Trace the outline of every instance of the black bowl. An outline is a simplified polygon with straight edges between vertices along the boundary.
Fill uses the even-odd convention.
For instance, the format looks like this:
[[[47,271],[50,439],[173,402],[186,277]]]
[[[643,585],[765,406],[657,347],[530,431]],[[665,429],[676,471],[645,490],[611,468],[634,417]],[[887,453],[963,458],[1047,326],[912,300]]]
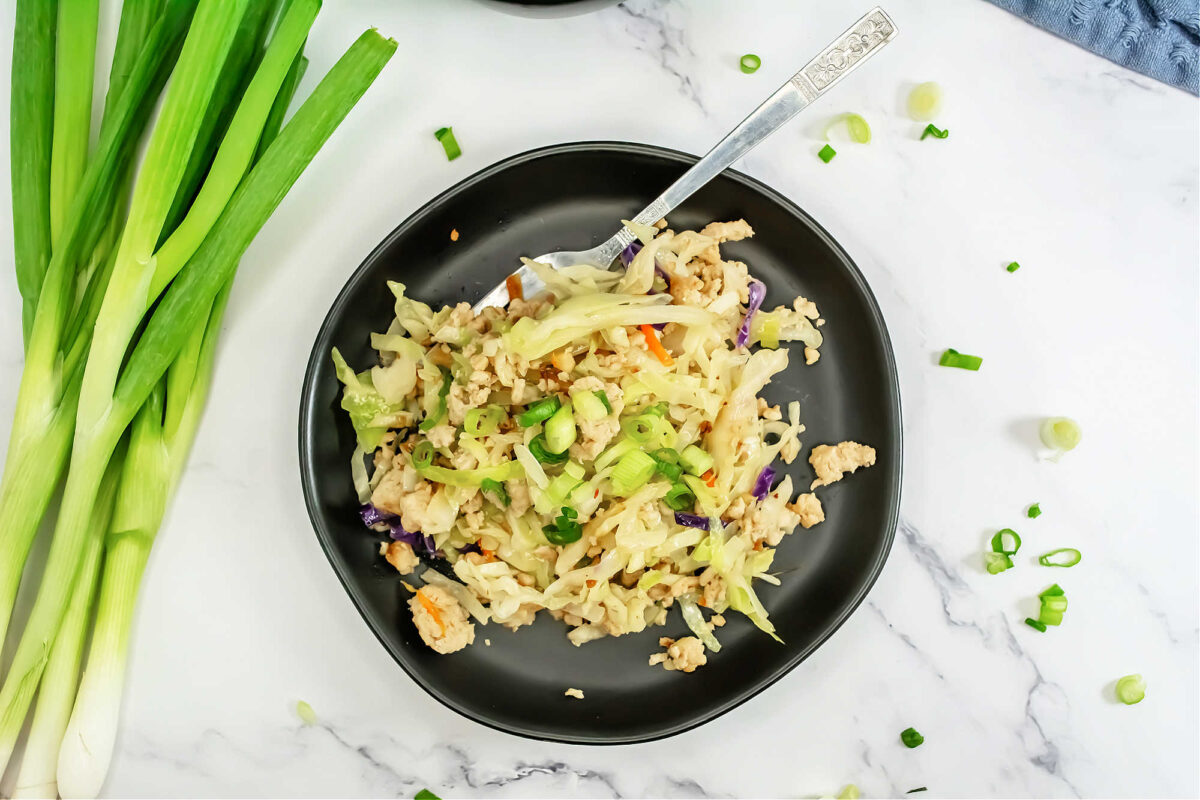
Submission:
[[[862,275],[830,235],[793,203],[746,175],[727,170],[669,217],[675,229],[697,228],[712,220],[747,219],[756,230],[755,238],[722,247],[727,256],[743,260],[768,286],[767,305],[784,303],[801,294],[816,301],[827,322],[821,360],[811,368],[794,361],[764,392],[771,402],[801,401],[805,447],[851,439],[875,446],[878,464],[820,491],[828,521],[785,538],[774,561],[782,586],[760,585],[759,592],[785,644],[776,643],[735,613],[719,633],[724,648],[695,673],[686,675],[646,665],[659,636],[687,633],[676,611],[667,627],[572,647],[563,625],[543,613],[534,625],[514,632],[495,626],[480,627],[474,645],[451,656],[439,656],[421,642],[410,619],[400,577],[378,554],[379,536],[362,528],[348,466],[355,436],[338,404],[340,391],[328,353],[335,346],[360,369],[373,362],[368,334],[388,327],[393,299],[384,281],[403,281],[413,296],[435,305],[479,298],[514,268],[518,256],[597,245],[694,162],[693,156],[646,145],[582,142],[530,151],[489,167],[442,194],[400,225],[366,258],[339,294],[318,334],[305,376],[300,419],[300,454],[304,496],[319,542],[366,623],[405,671],[422,687],[447,706],[481,723],[526,737],[578,743],[630,743],[673,735],[715,718],[781,678],[831,635],[863,600],[889,554],[898,518],[901,480],[901,416],[896,366],[882,315]],[[807,487],[813,476],[807,463],[800,459],[788,469],[798,487]],[[562,696],[568,686],[584,690],[583,702]]]
[[[494,9],[515,15],[531,17],[562,17],[586,14],[616,4],[621,0],[476,0]]]

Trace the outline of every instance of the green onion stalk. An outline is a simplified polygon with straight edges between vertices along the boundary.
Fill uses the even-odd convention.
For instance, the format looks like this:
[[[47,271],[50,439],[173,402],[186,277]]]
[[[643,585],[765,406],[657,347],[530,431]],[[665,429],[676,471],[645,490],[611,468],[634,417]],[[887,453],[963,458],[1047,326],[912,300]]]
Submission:
[[[91,116],[99,0],[58,0],[57,38],[54,95],[54,121],[52,145],[50,183],[50,227],[52,248],[58,245],[72,201],[79,187],[87,160]]]
[[[112,397],[113,408],[126,409],[143,404],[157,382],[166,374],[166,406],[161,435],[168,457],[167,481],[156,486],[164,499],[178,478],[197,425],[211,375],[215,345],[226,298],[240,256],[312,158],[374,80],[395,51],[396,43],[372,31],[364,33],[328,73],[243,181],[209,235],[170,286],[138,342]],[[95,796],[101,788],[110,761],[117,727],[133,613],[142,575],[165,504],[145,494],[142,514],[124,513],[121,501],[108,539],[94,634],[88,662],[59,756],[58,784],[63,796]]]
[[[71,444],[85,359],[109,268],[100,269],[87,288],[82,304],[75,298],[76,265],[86,259],[85,244],[98,218],[108,225],[120,211],[114,208],[114,185],[126,180],[134,150],[128,143],[138,139],[175,60],[192,11],[185,2],[176,2],[144,34],[124,26],[124,12],[113,63],[132,50],[139,52],[122,90],[115,96],[112,86],[99,141],[85,170],[60,239],[45,268],[44,278],[35,293],[27,286],[33,279],[17,257],[18,282],[27,308],[32,300],[36,307],[27,340],[28,346],[0,489],[0,639],[5,633],[29,548],[66,463]],[[14,231],[19,255],[31,224],[29,209],[21,206],[14,173]],[[40,73],[32,63],[13,71],[14,98],[30,93],[27,83]],[[25,12],[25,1],[36,4],[39,0],[24,0],[18,11],[16,41],[21,42],[33,36],[27,27],[45,21]],[[14,162],[27,149],[16,136],[12,141]]]

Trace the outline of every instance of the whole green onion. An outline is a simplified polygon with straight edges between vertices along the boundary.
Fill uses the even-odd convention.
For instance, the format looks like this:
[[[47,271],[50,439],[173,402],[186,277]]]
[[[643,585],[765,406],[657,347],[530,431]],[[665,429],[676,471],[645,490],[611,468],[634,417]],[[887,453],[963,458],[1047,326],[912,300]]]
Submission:
[[[1080,563],[1082,557],[1081,553],[1078,549],[1070,548],[1060,548],[1048,552],[1040,556],[1038,560],[1042,566],[1053,567],[1072,567]]]
[[[1141,702],[1145,696],[1145,682],[1141,674],[1131,674],[1121,678],[1116,682],[1115,692],[1118,699],[1126,705],[1132,705]]]

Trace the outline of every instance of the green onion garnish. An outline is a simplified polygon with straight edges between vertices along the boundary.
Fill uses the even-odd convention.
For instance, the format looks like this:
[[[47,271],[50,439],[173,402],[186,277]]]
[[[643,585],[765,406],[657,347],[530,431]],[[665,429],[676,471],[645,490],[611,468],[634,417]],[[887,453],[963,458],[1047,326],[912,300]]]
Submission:
[[[462,153],[461,149],[457,142],[451,127],[443,127],[435,132],[435,136],[442,145],[444,149],[448,161],[452,161],[459,157]]]
[[[422,789],[416,793],[413,800],[442,800],[428,789]]]
[[[582,525],[575,521],[579,515],[575,509],[563,506],[560,515],[556,517],[553,525],[547,525],[543,527],[544,534],[548,541],[556,545],[565,545],[579,540],[582,535]]]
[[[686,472],[697,477],[702,476],[715,465],[713,457],[696,445],[689,445],[680,453],[679,462]]]
[[[743,55],[740,59],[740,67],[742,72],[748,74],[753,73],[759,69],[761,65],[761,59],[758,55],[750,53]]]
[[[431,442],[427,440],[422,440],[413,449],[411,458],[413,466],[419,470],[428,467],[432,464],[434,453],[434,448]]]
[[[557,454],[550,451],[546,442],[546,435],[542,433],[533,438],[528,445],[528,449],[540,463],[555,465],[561,464],[567,461],[569,456],[566,451]]]
[[[920,138],[923,140],[929,136],[932,136],[939,139],[944,139],[948,137],[949,133],[948,129],[945,130],[939,129],[932,124],[928,124],[924,130]]]
[[[909,114],[914,120],[928,122],[936,117],[941,108],[942,98],[942,89],[936,82],[927,82],[917,85],[910,93],[907,104]]]
[[[499,423],[504,419],[505,411],[501,406],[492,404],[483,409],[475,408],[467,410],[464,420],[464,432],[473,437],[477,437],[489,435],[498,431]]]
[[[1041,515],[1040,503],[1033,503],[1029,508],[1027,512],[1028,518],[1036,518]]]
[[[316,724],[317,720],[316,714],[310,704],[301,700],[296,703],[296,713],[305,725],[312,725]]]
[[[1013,567],[1013,563],[1011,558],[1008,554],[996,552],[990,552],[985,554],[985,566],[988,573],[995,575]]]
[[[1145,682],[1141,674],[1132,674],[1122,677],[1117,681],[1115,690],[1117,698],[1124,704],[1133,705],[1145,698]]]
[[[1020,267],[1019,263],[1014,261],[1007,265],[1006,270],[1010,273],[1017,271]]]
[[[1041,632],[1045,632],[1047,628],[1046,624],[1036,619],[1030,618],[1025,618],[1025,624]]]
[[[504,486],[500,482],[486,477],[481,483],[480,487],[482,491],[493,494],[499,500],[502,505],[506,507],[511,504],[511,500]]]
[[[561,407],[561,402],[557,396],[551,396],[538,401],[527,407],[526,411],[519,415],[517,419],[521,427],[530,427],[548,419]]]
[[[857,143],[864,144],[870,143],[872,136],[870,125],[862,116],[856,113],[844,113],[834,118],[826,127],[825,135],[827,139],[832,128],[841,123],[845,122],[851,140]]]
[[[611,477],[614,493],[620,496],[628,496],[646,483],[654,475],[656,468],[656,461],[641,450],[634,450],[625,454],[617,463]]]
[[[1074,420],[1064,417],[1052,417],[1043,421],[1039,431],[1041,439],[1046,446],[1062,453],[1072,450],[1080,443],[1082,436],[1081,428]]]
[[[1041,606],[1038,621],[1044,624],[1057,626],[1061,624],[1063,616],[1068,604],[1064,591],[1058,584],[1054,584],[1039,595]]]
[[[901,732],[900,738],[904,745],[909,748],[915,748],[921,745],[925,740],[921,734],[913,728],[910,727]]]
[[[606,393],[604,390],[597,390],[594,394],[598,397],[604,406],[607,412],[611,414],[613,410],[612,406]]]
[[[959,368],[974,371],[978,371],[982,363],[982,358],[977,356],[963,354],[952,348],[948,348],[942,355],[939,360],[939,366]]]
[[[1053,567],[1072,567],[1081,562],[1081,551],[1073,548],[1059,548],[1039,556],[1039,562],[1042,566]]]
[[[612,412],[604,405],[597,393],[584,391],[572,394],[572,399],[575,412],[586,421],[598,421]]]
[[[450,371],[444,367],[441,367],[443,381],[438,393],[437,405],[434,411],[427,416],[417,427],[423,432],[427,432],[440,423],[447,413],[447,402],[446,398],[452,385],[452,377]]]
[[[562,405],[545,423],[544,434],[548,451],[555,454],[564,454],[577,439],[577,428],[573,412],[572,406],[569,402]]]
[[[836,154],[836,150],[826,143],[818,153],[818,157],[825,163],[828,164]]]
[[[696,497],[693,491],[685,483],[674,483],[662,501],[670,508],[675,511],[684,511],[694,507],[696,501]]]
[[[1021,538],[1016,532],[1009,528],[1005,528],[996,533],[991,540],[991,544],[993,552],[1009,555],[1015,555],[1018,551],[1021,545]]]

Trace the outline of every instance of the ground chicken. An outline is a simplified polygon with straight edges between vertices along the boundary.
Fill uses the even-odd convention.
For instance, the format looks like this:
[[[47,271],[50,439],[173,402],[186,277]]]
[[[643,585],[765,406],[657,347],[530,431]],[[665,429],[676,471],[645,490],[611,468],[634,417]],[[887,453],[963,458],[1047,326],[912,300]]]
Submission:
[[[660,645],[667,648],[665,653],[660,653],[650,656],[649,665],[662,664],[666,670],[671,671],[693,672],[697,668],[706,664],[707,660],[703,644],[695,637],[690,636],[674,641],[664,636],[660,641]]]
[[[714,239],[718,242],[737,241],[754,236],[753,228],[742,218],[734,221],[724,222],[712,222],[700,231],[701,235]]]
[[[788,506],[799,518],[799,523],[803,528],[808,529],[823,521],[825,517],[821,503],[815,494],[811,493],[799,494],[794,503]]]
[[[818,350],[812,347],[806,346],[804,350],[805,361],[806,365],[811,365],[816,363],[819,359],[820,355]]]
[[[440,654],[448,654],[460,650],[474,641],[475,629],[466,612],[454,597],[445,589],[430,584],[421,589],[408,601],[418,633],[426,644]]]
[[[726,587],[723,579],[712,567],[708,567],[700,574],[700,585],[702,589],[702,605],[708,608],[714,608],[726,598]]]
[[[420,561],[409,544],[401,541],[394,541],[386,545],[385,559],[402,575],[411,574]]]
[[[575,688],[567,688],[564,693],[565,696],[570,697],[581,700],[584,699],[584,694],[582,690]]]
[[[870,467],[876,462],[876,452],[872,447],[849,441],[843,441],[835,446],[821,445],[814,447],[810,455],[809,460],[817,477],[810,488],[828,485],[841,480],[846,472],[854,472],[860,467]]]

